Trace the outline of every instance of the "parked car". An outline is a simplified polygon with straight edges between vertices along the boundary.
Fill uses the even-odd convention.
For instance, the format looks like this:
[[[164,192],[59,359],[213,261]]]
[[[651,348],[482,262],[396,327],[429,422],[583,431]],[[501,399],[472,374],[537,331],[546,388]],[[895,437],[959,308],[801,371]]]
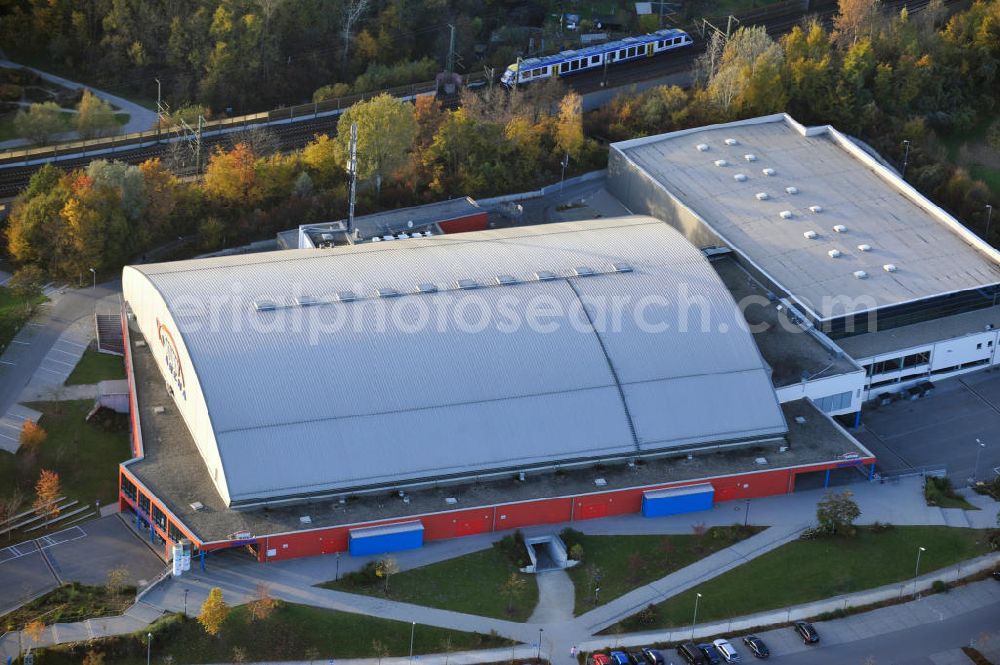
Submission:
[[[678,646],[677,649],[678,654],[690,665],[706,665],[708,662],[703,652],[693,643],[685,643]]]
[[[629,657],[632,665],[646,665],[646,660],[644,655],[639,651],[631,651],[626,653]]]
[[[633,665],[633,664],[628,654],[622,651],[612,651],[610,654],[610,665]]]
[[[803,639],[806,644],[818,643],[820,638],[818,633],[811,623],[803,621],[797,621],[794,625],[794,629]]]
[[[647,647],[641,649],[641,653],[648,665],[666,665],[666,659],[660,651],[652,648]]]
[[[741,656],[727,639],[717,639],[712,642],[715,648],[723,660],[727,663],[737,663],[741,662]]]
[[[993,571],[992,575],[995,580],[1000,581],[1000,570],[997,570]]]
[[[765,659],[769,657],[769,650],[764,642],[758,637],[754,635],[748,635],[743,638],[743,642],[756,658]]]
[[[611,661],[608,655],[603,653],[595,653],[588,657],[587,661],[587,665],[611,665]]]
[[[697,646],[705,656],[705,658],[710,665],[719,665],[721,662],[721,658],[718,652],[711,643],[699,643]]]

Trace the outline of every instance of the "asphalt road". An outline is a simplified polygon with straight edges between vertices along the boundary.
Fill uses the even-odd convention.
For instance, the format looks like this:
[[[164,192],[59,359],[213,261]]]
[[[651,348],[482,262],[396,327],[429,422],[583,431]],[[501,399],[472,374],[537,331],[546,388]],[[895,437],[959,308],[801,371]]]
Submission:
[[[1000,602],[934,623],[925,624],[872,638],[836,645],[825,645],[821,643],[805,652],[773,656],[769,661],[776,663],[808,663],[815,665],[936,665],[930,656],[947,650],[964,646],[986,633],[996,632],[1000,627]]]
[[[55,342],[68,326],[83,316],[93,315],[96,304],[99,300],[120,291],[120,280],[99,284],[96,288],[68,289],[65,293],[54,295],[52,303],[43,306],[41,313],[35,316],[19,333],[15,340],[0,358],[0,415],[5,414],[10,407],[16,403],[21,393]]]

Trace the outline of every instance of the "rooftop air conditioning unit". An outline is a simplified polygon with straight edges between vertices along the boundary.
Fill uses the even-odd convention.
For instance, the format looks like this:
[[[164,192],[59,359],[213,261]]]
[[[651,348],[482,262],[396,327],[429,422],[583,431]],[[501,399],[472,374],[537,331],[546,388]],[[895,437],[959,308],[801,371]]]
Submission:
[[[720,167],[724,167],[728,165],[728,162],[724,159],[720,159],[714,161],[715,166]]]
[[[814,213],[818,213],[822,212],[823,208],[821,206],[817,205],[813,205],[809,207],[809,210]]]
[[[831,258],[837,258],[841,256],[841,252],[837,249],[833,249],[828,251],[828,256]]]
[[[728,138],[724,140],[727,146],[733,146],[738,145],[739,142],[736,139],[732,138]]]
[[[766,168],[762,169],[762,173],[765,175],[770,176],[774,176],[776,172],[773,168]]]
[[[785,188],[786,193],[793,195],[798,194],[799,192],[798,188],[793,186],[790,186]]]
[[[381,242],[382,240],[380,237],[376,236],[371,239],[372,242]]]
[[[833,230],[838,233],[845,233],[847,232],[847,228],[846,226],[841,224],[838,224],[833,226]]]
[[[788,210],[784,210],[779,213],[779,216],[783,219],[790,219],[794,216],[792,212]]]
[[[858,250],[863,252],[867,252],[871,251],[872,247],[868,244],[859,244],[857,247]]]
[[[883,270],[887,272],[896,272],[898,267],[894,264],[886,264],[884,265],[883,266]]]
[[[811,239],[809,240],[815,239],[818,237],[816,232],[814,231],[811,230],[804,232],[803,235],[806,239]]]
[[[752,162],[757,161],[757,159],[756,155],[752,154],[746,154],[745,153],[744,158],[747,162]]]
[[[696,147],[698,151],[703,152],[707,151],[709,150],[709,146],[705,143],[701,143],[696,146]]]
[[[746,175],[742,173],[738,173],[733,176],[736,181],[740,182],[744,182],[748,179]]]
[[[755,198],[760,201],[761,201],[769,199],[769,195],[765,192],[760,192],[755,195]]]
[[[858,279],[866,279],[868,276],[867,272],[863,270],[853,271],[853,276]]]

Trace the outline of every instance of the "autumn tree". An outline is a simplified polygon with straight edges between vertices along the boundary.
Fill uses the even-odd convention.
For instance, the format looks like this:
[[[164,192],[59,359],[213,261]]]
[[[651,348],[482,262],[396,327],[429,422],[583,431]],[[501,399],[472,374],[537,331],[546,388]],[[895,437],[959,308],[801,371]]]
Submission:
[[[417,136],[417,127],[412,104],[384,93],[367,101],[355,103],[339,117],[337,128],[336,145],[340,162],[345,168],[350,154],[349,148],[352,124],[357,122],[358,130],[357,156],[359,180],[373,180],[377,192],[381,191],[381,186],[385,177],[404,164]]]
[[[519,598],[526,588],[527,583],[523,576],[516,572],[512,572],[502,583],[500,589],[501,595],[507,599],[507,614],[513,614],[515,601]]]
[[[32,642],[36,643],[40,641],[44,634],[46,627],[42,621],[36,619],[28,622],[24,627],[24,632]]]
[[[345,170],[338,154],[337,143],[329,138],[327,134],[319,134],[302,149],[302,161],[308,172],[312,176],[315,183],[322,187],[327,187],[338,181],[343,179]]]
[[[61,115],[61,109],[55,102],[33,103],[27,111],[21,110],[16,113],[14,120],[14,127],[17,134],[37,145],[47,145],[54,136],[65,129]]]
[[[47,432],[39,425],[29,419],[25,419],[22,425],[19,440],[20,446],[36,451],[47,438]]]
[[[389,590],[389,581],[391,576],[399,572],[399,566],[397,561],[391,556],[387,556],[377,562],[375,570],[376,576],[384,580],[384,593],[388,594]]]
[[[108,571],[106,578],[105,587],[109,595],[117,601],[127,586],[130,573],[127,566],[122,565]]]
[[[821,531],[831,535],[853,536],[856,532],[854,523],[861,514],[860,508],[852,498],[854,494],[848,490],[840,493],[827,493],[817,505],[817,520]]]
[[[104,665],[105,659],[103,653],[98,651],[90,650],[86,653],[81,665]]]
[[[881,0],[838,0],[838,12],[833,18],[834,31],[833,38],[844,47],[854,44],[862,37],[871,38],[880,12]]]
[[[278,601],[271,596],[268,585],[264,583],[257,583],[253,599],[248,604],[248,616],[251,621],[266,620],[271,616],[278,605]]]
[[[118,128],[112,107],[107,101],[101,99],[88,90],[84,90],[82,98],[77,107],[76,126],[80,137],[86,139],[114,134]]]
[[[217,587],[213,587],[210,591],[208,596],[201,608],[198,620],[207,634],[214,636],[218,634],[229,615],[230,610],[229,606],[225,603],[222,590]]]
[[[556,129],[556,143],[560,153],[566,154],[574,159],[578,158],[583,147],[585,139],[583,131],[582,104],[582,99],[578,93],[571,91],[563,97],[559,107],[559,114]]]
[[[60,479],[58,473],[43,468],[35,485],[36,498],[33,507],[37,515],[45,519],[50,519],[58,516],[60,512],[57,502],[61,495]]]
[[[45,275],[37,265],[29,264],[17,269],[5,285],[14,298],[23,302],[25,314],[30,315],[34,309],[37,302],[43,294],[43,287],[45,283]]]
[[[389,649],[383,642],[377,639],[373,639],[371,644],[372,648],[372,654],[377,660],[378,665],[381,665],[381,660],[389,655]]]
[[[207,194],[223,203],[234,206],[254,206],[261,200],[262,188],[257,176],[256,165],[257,158],[248,144],[240,143],[228,152],[218,147],[210,159],[205,172],[203,186]]]

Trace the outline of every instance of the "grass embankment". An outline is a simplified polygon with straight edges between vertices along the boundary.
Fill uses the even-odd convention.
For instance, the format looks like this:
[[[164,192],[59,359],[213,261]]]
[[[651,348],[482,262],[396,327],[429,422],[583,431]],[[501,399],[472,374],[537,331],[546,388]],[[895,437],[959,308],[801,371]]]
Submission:
[[[980,510],[977,506],[970,503],[954,491],[950,479],[946,477],[929,477],[925,480],[924,493],[927,506],[934,506],[942,508],[955,508],[965,510]]]
[[[690,625],[696,593],[701,593],[697,617],[700,622],[711,622],[810,602],[899,582],[914,577],[918,547],[927,548],[921,555],[920,572],[924,574],[990,552],[986,531],[933,526],[907,526],[876,532],[869,528],[860,528],[854,538],[826,537],[789,543],[654,607],[653,612],[640,619],[640,614],[626,619],[618,628],[624,631]],[[613,627],[605,633],[613,633],[617,629]]]
[[[106,587],[84,585],[73,583],[58,588],[34,600],[18,609],[0,618],[0,624],[3,630],[14,630],[33,620],[37,619],[47,624],[82,621],[87,619],[121,614],[134,600],[135,590],[132,586],[124,588],[116,595],[110,593]]]
[[[17,333],[29,319],[32,313],[23,300],[15,299],[8,288],[0,286],[0,354],[4,351]],[[43,296],[39,296],[32,304],[39,305],[47,299]]]
[[[49,434],[35,453],[22,446],[16,455],[0,450],[0,500],[5,500],[18,491],[23,499],[20,510],[29,509],[34,497],[34,486],[42,468],[59,473],[62,495],[80,501],[70,510],[99,501],[102,505],[114,502],[117,496],[117,465],[129,456],[127,416],[116,414],[112,417],[103,412],[90,422],[83,420],[94,403],[90,400],[30,403],[26,405],[43,413],[39,425]],[[29,534],[33,536],[43,535],[40,531]],[[17,537],[17,533],[2,538]]]
[[[152,624],[152,656],[155,662],[171,662],[177,665],[192,663],[251,662],[299,660],[325,660],[331,658],[402,656],[409,655],[411,624],[299,605],[281,603],[269,618],[251,622],[245,607],[235,607],[217,637],[208,636],[196,620],[173,615]],[[146,662],[145,629],[132,636],[101,639],[82,644],[38,650],[36,661],[45,665],[77,665],[89,650],[103,653],[105,665],[140,665]],[[417,625],[413,632],[414,654],[433,653],[504,646],[507,641],[497,637]]]
[[[632,590],[668,575],[762,530],[760,527],[735,525],[730,527],[714,527],[698,535],[590,536],[581,534],[566,538],[568,548],[576,540],[583,547],[583,562],[568,571],[576,590],[575,614],[580,615],[596,606],[594,588],[599,574],[599,602],[604,603],[619,597]]]
[[[125,375],[123,357],[97,352],[96,344],[92,342],[88,347],[73,371],[65,381],[65,385],[93,384],[103,380],[124,379]]]
[[[325,588],[373,596],[386,597],[399,601],[471,614],[517,621],[523,621],[531,614],[538,602],[538,588],[533,576],[517,573],[516,566],[495,548],[485,550],[422,567],[401,572],[390,576],[388,594],[384,589],[383,580],[359,575],[351,575],[320,585]],[[524,581],[523,587],[512,603],[513,611],[508,613],[508,599],[500,590],[514,572]]]

